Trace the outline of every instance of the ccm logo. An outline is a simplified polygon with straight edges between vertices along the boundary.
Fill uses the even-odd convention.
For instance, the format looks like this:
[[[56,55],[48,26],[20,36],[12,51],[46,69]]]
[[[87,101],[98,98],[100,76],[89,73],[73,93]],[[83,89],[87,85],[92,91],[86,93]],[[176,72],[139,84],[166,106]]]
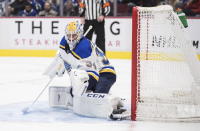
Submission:
[[[103,94],[97,94],[89,93],[91,94],[87,94],[87,97],[100,98],[104,98],[106,96]]]

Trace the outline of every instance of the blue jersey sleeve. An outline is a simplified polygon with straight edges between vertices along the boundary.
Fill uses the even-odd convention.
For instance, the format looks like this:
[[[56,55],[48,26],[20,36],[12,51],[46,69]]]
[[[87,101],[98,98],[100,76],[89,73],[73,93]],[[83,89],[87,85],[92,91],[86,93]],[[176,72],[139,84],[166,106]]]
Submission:
[[[64,36],[63,37],[62,39],[61,39],[59,47],[63,49],[65,49],[65,45],[66,47],[67,42]]]

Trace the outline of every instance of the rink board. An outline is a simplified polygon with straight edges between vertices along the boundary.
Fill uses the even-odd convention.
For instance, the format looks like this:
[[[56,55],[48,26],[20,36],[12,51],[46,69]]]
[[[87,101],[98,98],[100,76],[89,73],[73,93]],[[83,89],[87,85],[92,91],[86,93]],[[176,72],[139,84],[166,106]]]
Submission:
[[[67,22],[79,20],[79,18],[75,17],[58,17],[54,18],[48,17],[50,18],[30,17],[25,18],[19,17],[1,17],[0,28],[1,28],[0,33],[1,37],[0,42],[0,56],[15,56],[30,57],[28,56],[35,57],[50,57],[54,56],[57,49],[58,49],[59,43],[64,34],[65,27]],[[109,58],[126,59],[131,59],[132,37],[132,22],[130,17],[110,17],[106,19],[105,23],[106,45],[107,55]],[[200,54],[199,43],[200,43],[200,39],[198,35],[200,32],[199,27],[200,23],[200,19],[188,19],[189,26],[187,29],[189,35],[191,39],[191,44],[193,44],[196,49],[197,53]],[[95,41],[96,35],[92,40]]]

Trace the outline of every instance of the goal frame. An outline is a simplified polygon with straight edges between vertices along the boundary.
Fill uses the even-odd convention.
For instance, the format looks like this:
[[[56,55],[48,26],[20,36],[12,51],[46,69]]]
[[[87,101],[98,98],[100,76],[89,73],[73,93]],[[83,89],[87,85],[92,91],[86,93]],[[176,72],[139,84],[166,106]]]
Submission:
[[[139,56],[138,58],[137,54],[139,54],[135,52],[139,51],[136,49],[138,48],[137,41],[137,35],[138,19],[138,14],[137,14],[138,12],[137,7],[133,7],[132,12],[132,70],[131,87],[131,119],[135,121],[136,119],[137,101],[136,103],[137,99],[137,88],[138,84],[137,77],[138,79],[137,68]]]
[[[164,52],[158,60],[162,60],[163,57],[167,61],[174,61],[169,64],[165,67],[162,63],[158,62],[160,67],[164,67],[161,71],[169,68],[175,66],[182,70],[175,72],[172,69],[172,73],[177,73],[177,75],[189,82],[183,83],[180,78],[179,81],[173,81],[175,78],[169,79],[170,82],[177,82],[177,85],[173,86],[172,90],[166,90],[165,94],[155,93],[155,95],[148,92],[147,90],[145,95],[144,89],[145,81],[148,85],[151,81],[146,82],[147,80],[140,77],[146,76],[146,72],[149,70],[144,70],[143,68],[147,67],[142,60],[154,60],[146,55],[151,52],[155,50],[150,45],[148,41],[150,35],[148,34],[151,30],[156,29],[155,27],[149,30],[149,23],[156,24],[151,21],[147,21],[147,23],[142,25],[141,22],[143,22],[143,14],[140,14],[151,10],[147,8],[133,7],[132,10],[132,48],[131,71],[132,69],[131,78],[131,120],[135,121],[138,120],[178,121],[200,121],[200,102],[199,98],[200,88],[200,72],[196,70],[199,69],[200,65],[199,59],[194,48],[188,43],[190,39],[188,37],[180,20],[173,10],[171,6],[163,6],[166,8],[159,8],[159,9],[152,7],[152,12],[157,11],[163,11],[170,14],[163,18],[168,21],[163,21],[167,25],[171,27],[165,32],[161,31],[157,32],[163,35],[168,31],[173,35],[177,36],[177,40],[173,42],[176,44],[172,46],[174,48],[165,48],[169,50],[161,50],[161,52]],[[141,55],[144,44],[147,46],[145,46],[144,59]],[[155,73],[151,71],[158,71],[156,70],[150,70],[150,75]],[[148,102],[152,105],[146,108],[146,102],[148,105]],[[159,82],[155,87],[156,88],[161,86]],[[155,14],[155,19],[159,17],[156,12]],[[161,90],[168,89],[165,85]],[[145,41],[142,39],[147,39],[147,43],[142,43]],[[142,37],[144,32],[147,32],[147,34]],[[148,87],[154,87],[154,83]],[[152,104],[150,101],[145,101],[148,99],[152,100]],[[170,77],[159,77],[168,79]],[[160,76],[160,74],[155,74],[155,76]],[[160,81],[163,82],[163,80],[159,78]],[[180,62],[179,65],[176,61]],[[174,30],[178,30],[175,33]],[[165,112],[171,112],[166,114]],[[149,93],[150,96],[146,95]],[[153,30],[155,32],[158,30]],[[184,70],[184,73],[181,71]],[[172,102],[175,101],[175,103]]]

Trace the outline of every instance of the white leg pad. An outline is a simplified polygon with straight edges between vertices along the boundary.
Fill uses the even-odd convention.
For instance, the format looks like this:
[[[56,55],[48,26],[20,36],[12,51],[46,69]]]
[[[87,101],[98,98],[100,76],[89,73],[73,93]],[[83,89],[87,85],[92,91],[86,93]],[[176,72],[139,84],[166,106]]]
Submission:
[[[114,109],[118,103],[116,97],[112,97],[111,95],[98,93],[85,93],[81,96],[75,96],[73,100],[73,112],[80,115],[91,117],[105,118],[109,118]]]
[[[70,88],[72,87],[64,87],[56,86],[52,86],[50,87],[49,88],[49,103],[50,107],[55,107],[68,109],[68,107],[71,107],[73,103],[73,102],[72,98],[73,99],[70,93]]]
[[[79,96],[83,94],[87,88],[88,87],[88,83],[89,77],[86,71],[82,70],[74,69],[72,69],[69,75],[70,76],[72,88],[73,88],[72,93],[74,96]]]

